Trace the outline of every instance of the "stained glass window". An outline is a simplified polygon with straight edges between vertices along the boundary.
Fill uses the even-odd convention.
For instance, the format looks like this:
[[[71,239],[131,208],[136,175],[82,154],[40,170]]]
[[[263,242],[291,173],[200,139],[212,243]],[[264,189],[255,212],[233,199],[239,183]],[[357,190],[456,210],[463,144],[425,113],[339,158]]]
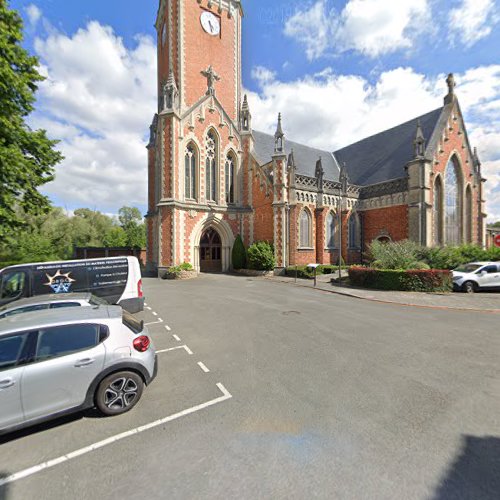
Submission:
[[[442,186],[441,177],[438,177],[435,183],[433,197],[433,212],[434,230],[434,234],[435,244],[439,245],[443,245],[443,233],[442,229],[443,217],[443,190]]]
[[[186,149],[185,158],[185,199],[196,199],[196,175],[197,163],[196,152],[194,147],[191,143]]]
[[[360,232],[359,221],[358,217],[356,213],[352,213],[349,219],[348,228],[349,248],[360,248]]]
[[[326,222],[326,248],[336,248],[336,216],[331,212],[329,212]]]
[[[304,248],[309,248],[312,246],[311,229],[311,216],[307,210],[302,210],[300,217],[300,246]]]
[[[445,208],[446,243],[449,245],[461,244],[460,229],[460,216],[461,200],[459,195],[460,189],[456,164],[453,159],[448,162],[445,174],[445,197],[444,202]]]
[[[234,158],[232,154],[228,154],[226,159],[225,170],[225,179],[226,201],[229,205],[230,204],[234,203],[235,199],[234,186],[235,164]]]
[[[214,132],[210,130],[207,135],[206,142],[206,170],[205,174],[206,180],[206,199],[209,201],[217,201],[217,163],[218,153],[217,140]]]

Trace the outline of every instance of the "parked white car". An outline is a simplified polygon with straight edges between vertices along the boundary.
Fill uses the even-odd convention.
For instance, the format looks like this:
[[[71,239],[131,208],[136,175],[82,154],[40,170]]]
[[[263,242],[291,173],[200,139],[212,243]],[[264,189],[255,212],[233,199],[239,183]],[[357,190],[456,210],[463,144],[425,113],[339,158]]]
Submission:
[[[473,293],[482,290],[500,290],[500,263],[494,262],[473,262],[459,267],[453,271],[453,285],[455,291],[463,291],[467,293]]]

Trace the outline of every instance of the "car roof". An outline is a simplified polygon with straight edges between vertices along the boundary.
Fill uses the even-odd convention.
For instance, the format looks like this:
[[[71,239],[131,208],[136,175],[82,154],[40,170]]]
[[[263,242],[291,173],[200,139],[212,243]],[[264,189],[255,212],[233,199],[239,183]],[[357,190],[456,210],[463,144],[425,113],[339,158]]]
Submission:
[[[97,321],[97,322],[109,319],[121,318],[122,314],[122,310],[121,306],[96,306],[91,307],[60,309],[51,309],[10,316],[6,318],[0,319],[0,335],[26,330],[42,328],[64,324]]]
[[[472,262],[466,265],[478,265],[482,266],[489,265],[499,265],[500,263],[498,262],[490,262],[485,261],[481,262]]]
[[[24,306],[55,303],[60,302],[69,302],[79,300],[89,301],[92,294],[89,292],[81,292],[79,293],[51,294],[34,296],[17,300],[0,307],[0,312],[10,309]]]

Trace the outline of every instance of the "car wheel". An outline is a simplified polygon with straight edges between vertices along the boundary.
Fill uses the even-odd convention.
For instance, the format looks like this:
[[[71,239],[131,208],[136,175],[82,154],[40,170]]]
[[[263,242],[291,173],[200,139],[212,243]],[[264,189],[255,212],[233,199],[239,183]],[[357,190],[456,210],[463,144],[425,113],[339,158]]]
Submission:
[[[107,416],[118,415],[126,412],[132,409],[138,402],[141,397],[144,387],[144,383],[141,377],[134,372],[122,371],[110,375],[101,381],[98,387],[95,398],[95,403],[100,412]]]
[[[477,290],[477,284],[472,281],[468,281],[463,284],[463,288],[464,292],[471,294],[476,292]]]

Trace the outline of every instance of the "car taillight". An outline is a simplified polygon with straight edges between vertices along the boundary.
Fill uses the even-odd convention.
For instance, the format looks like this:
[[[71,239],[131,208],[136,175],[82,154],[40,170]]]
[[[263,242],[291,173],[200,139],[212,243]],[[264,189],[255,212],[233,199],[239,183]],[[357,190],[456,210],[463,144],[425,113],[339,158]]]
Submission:
[[[150,340],[148,336],[141,336],[133,340],[133,345],[136,350],[140,352],[144,352],[147,351],[150,345]]]
[[[143,297],[143,295],[142,280],[141,278],[138,282],[137,286],[138,290],[138,297],[141,298]]]

